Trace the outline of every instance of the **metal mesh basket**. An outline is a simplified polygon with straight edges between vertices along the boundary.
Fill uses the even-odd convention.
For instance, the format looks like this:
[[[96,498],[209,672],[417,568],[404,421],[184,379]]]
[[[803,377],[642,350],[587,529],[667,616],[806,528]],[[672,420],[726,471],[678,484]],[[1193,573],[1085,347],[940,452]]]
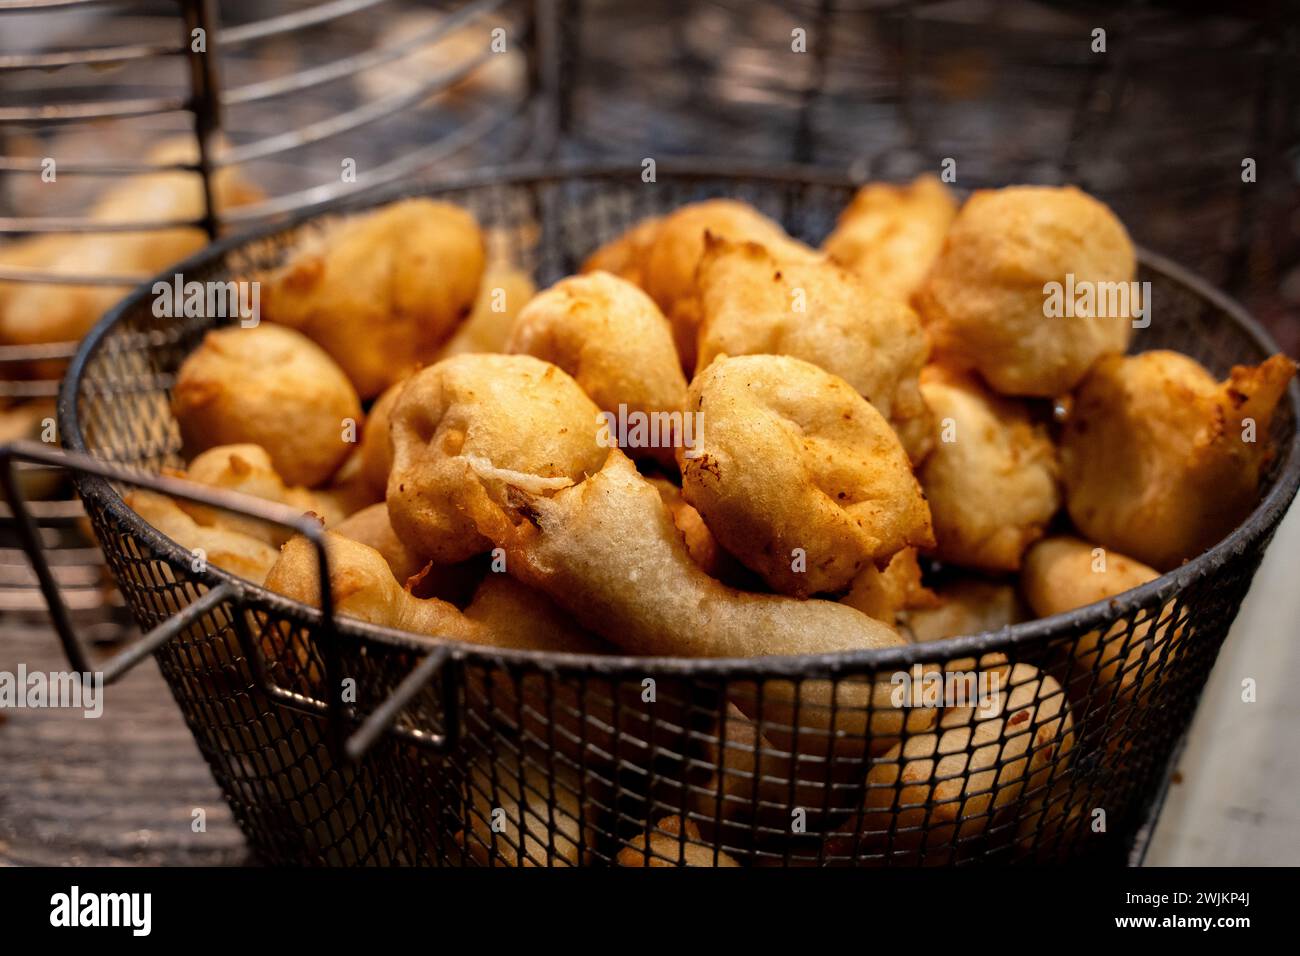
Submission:
[[[986,634],[858,654],[736,660],[637,659],[497,651],[380,629],[304,607],[213,568],[197,570],[192,556],[127,509],[110,467],[77,474],[78,487],[110,566],[170,686],[239,823],[263,860],[289,864],[700,865],[899,865],[1124,857],[1192,714],[1216,655],[1274,530],[1300,483],[1299,391],[1294,385],[1273,426],[1278,451],[1254,513],[1229,538],[1177,570],[1100,605]],[[573,271],[584,255],[640,218],[715,194],[747,199],[804,240],[819,241],[853,191],[844,181],[804,170],[718,174],[714,165],[660,170],[656,184],[642,183],[639,167],[561,172],[530,170],[461,179],[427,190],[472,209],[512,259],[545,284]],[[68,447],[146,476],[183,462],[168,395],[177,366],[217,319],[157,319],[146,286],[129,297],[91,333],[74,361],[59,405],[61,432]],[[1239,307],[1159,256],[1143,255],[1139,278],[1152,281],[1152,321],[1134,348],[1177,347],[1223,375],[1233,363],[1257,363],[1274,349]],[[898,709],[887,690],[900,671],[963,680],[996,673],[1005,678],[1001,707]],[[318,221],[304,221],[247,241],[219,243],[182,266],[188,280],[228,279],[277,263]],[[356,681],[355,703],[329,691],[344,677]]]

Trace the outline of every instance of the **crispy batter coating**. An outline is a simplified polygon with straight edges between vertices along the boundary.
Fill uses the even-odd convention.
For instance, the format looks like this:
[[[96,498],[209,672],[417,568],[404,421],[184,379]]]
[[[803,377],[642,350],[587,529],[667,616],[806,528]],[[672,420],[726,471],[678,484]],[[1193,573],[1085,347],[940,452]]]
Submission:
[[[484,627],[470,620],[454,605],[435,598],[421,599],[412,595],[397,582],[387,561],[376,549],[331,531],[326,531],[326,548],[330,566],[330,585],[336,613],[372,624],[420,634],[479,643],[485,642]],[[304,537],[296,535],[282,546],[280,557],[267,575],[265,585],[270,590],[315,607],[320,603],[319,573],[316,548]]]
[[[195,552],[202,551],[208,564],[258,584],[262,583],[279,556],[276,548],[255,537],[222,527],[206,527],[197,523],[169,497],[143,490],[133,490],[124,497],[125,503],[152,526],[182,547]]]
[[[1040,537],[1060,505],[1056,453],[1045,425],[1036,423],[1023,403],[994,395],[972,377],[929,365],[921,379],[921,391],[937,422],[935,448],[917,471],[933,517],[937,556],[943,561],[989,571],[1018,570],[1025,548]]]
[[[390,412],[408,379],[403,379],[388,387],[374,402],[367,417],[359,446],[362,474],[367,486],[382,498],[386,495],[393,457],[390,430]]]
[[[661,217],[651,217],[642,220],[615,239],[603,245],[590,255],[581,268],[582,273],[597,271],[608,272],[644,288],[644,263],[662,221]]]
[[[1123,352],[1129,342],[1134,304],[1131,297],[1073,316],[1047,316],[1048,282],[1066,286],[1072,274],[1075,289],[1106,289],[1100,283],[1127,283],[1135,278],[1135,250],[1122,224],[1105,205],[1074,188],[1019,186],[974,193],[962,208],[947,235],[943,248],[915,302],[933,337],[937,355],[947,364],[975,368],[996,391],[1010,395],[1052,397],[1069,392],[1099,356]]]
[[[739,863],[728,854],[704,842],[698,826],[692,820],[678,816],[670,816],[661,819],[644,833],[629,842],[619,851],[616,860],[618,867],[740,867]]]
[[[783,356],[760,355],[717,359],[691,383],[689,409],[703,414],[705,451],[696,458],[682,456],[683,492],[724,547],[780,593],[799,596],[843,590],[868,563],[883,564],[904,547],[933,545],[929,510],[896,435],[877,411],[846,382],[806,362]]]
[[[150,276],[203,247],[207,240],[203,231],[193,226],[160,230],[44,236],[0,247],[0,260],[9,265],[79,276]],[[128,290],[116,287],[51,285],[32,283],[0,283],[0,342],[17,345],[78,340]],[[201,179],[195,172],[169,171],[132,176],[107,189],[90,210],[89,219],[104,223],[196,220],[204,214],[204,197]],[[213,177],[213,198],[219,208],[231,208],[251,201],[259,194],[240,180],[234,167],[227,167]],[[195,162],[198,147],[191,136],[164,140],[147,157],[148,162],[161,165]]]
[[[469,314],[477,296],[485,262],[484,239],[471,213],[451,204],[420,198],[401,201],[364,215],[344,219],[304,243],[284,266],[261,278],[262,318],[301,330],[336,359],[363,398],[371,398],[424,363],[432,362],[441,346]]]
[[[1074,740],[1072,715],[1058,681],[1025,663],[1008,664],[1000,655],[988,655],[972,673],[977,682],[982,674],[988,677],[988,697],[967,706],[948,707],[934,732],[915,735],[890,750],[870,771],[860,835],[832,837],[828,842],[831,852],[851,851],[856,843],[877,847],[892,838],[891,851],[910,855],[924,849],[926,864],[948,861],[950,847],[985,831],[994,812],[1019,800],[1022,794],[1043,792],[1065,773]]]
[[[386,500],[395,532],[418,554],[448,564],[487,550],[493,545],[479,527],[486,519],[500,515],[499,500],[513,486],[537,492],[568,487],[599,469],[609,451],[598,442],[599,411],[574,380],[558,368],[528,355],[465,355],[449,358],[413,376],[389,413],[393,459]]]
[[[1158,578],[1158,571],[1132,558],[1071,536],[1057,536],[1041,541],[1028,551],[1020,583],[1026,600],[1037,616],[1047,617],[1108,599]],[[1126,699],[1142,675],[1141,687],[1144,692],[1156,682],[1182,637],[1182,628],[1171,626],[1171,608],[1166,608],[1138,623],[1130,637],[1126,621],[1120,621],[1103,635],[1095,631],[1080,636],[1073,646],[1075,680],[1080,691],[1092,691],[1094,706],[1103,706],[1106,697],[1093,688],[1109,686],[1119,673],[1119,690]]]
[[[288,486],[276,471],[267,450],[255,444],[237,444],[209,449],[196,457],[181,476],[203,485],[233,491],[289,506],[301,512],[312,512],[330,526],[344,517],[329,497],[299,486]],[[293,534],[286,528],[188,501],[178,501],[179,506],[200,525],[237,531],[278,547]]]
[[[713,577],[725,581],[732,572],[734,561],[719,545],[697,510],[686,501],[679,487],[667,479],[651,475],[648,479],[659,492],[691,557],[699,566]]]
[[[916,642],[929,642],[958,636],[978,634],[1003,628],[1029,619],[1030,615],[1020,600],[1013,584],[970,577],[956,580],[931,592],[936,600],[933,606],[907,609],[903,615],[904,626]]]
[[[697,278],[702,322],[699,332],[698,370],[701,374],[718,355],[787,355],[807,361],[847,381],[897,428],[914,462],[923,458],[931,442],[929,415],[918,388],[918,376],[929,354],[928,341],[915,312],[904,302],[874,293],[861,278],[831,262],[822,260],[784,261],[757,243],[728,241],[707,236]]]
[[[1112,356],[1100,360],[1079,387],[1060,444],[1067,510],[1084,537],[1165,571],[1209,548],[1233,530],[1257,504],[1260,473],[1272,455],[1269,424],[1296,366],[1288,358],[1276,354],[1258,367],[1234,367],[1226,380],[1219,383],[1197,361],[1176,352],[1152,351],[1129,357]]]
[[[578,654],[608,654],[611,649],[610,645],[582,628],[545,594],[529,587],[505,573],[493,572],[486,575],[465,610],[466,618],[481,625],[486,633],[483,642],[495,647],[522,650],[555,651]],[[557,685],[549,688],[553,697],[563,698],[577,710],[578,700],[567,700],[564,690]],[[544,702],[538,710],[545,710]]]
[[[505,351],[530,355],[552,363],[571,375],[600,409],[620,419],[636,420],[630,416],[667,421],[685,407],[687,384],[673,342],[671,327],[652,299],[634,284],[602,271],[565,279],[534,297],[518,315]],[[670,443],[624,448],[633,457],[649,457],[671,465],[675,447],[683,442],[680,426],[669,435]],[[611,441],[618,438],[617,431],[611,429]]]
[[[497,353],[506,351],[506,344],[517,315],[536,293],[536,288],[529,273],[506,263],[489,263],[483,275],[478,294],[469,317],[462,323],[451,338],[442,346],[437,355],[438,360],[453,355],[478,352]]]
[[[409,579],[421,573],[427,563],[407,547],[396,535],[390,522],[386,503],[382,501],[365,508],[332,525],[331,529],[339,535],[365,545],[379,552],[388,564],[396,580],[405,586]]]
[[[855,577],[847,594],[840,601],[873,618],[894,627],[899,614],[909,609],[931,607],[937,602],[936,596],[922,584],[922,573],[916,548],[905,548],[894,555],[884,569],[879,569],[873,564],[868,565]]]
[[[678,350],[684,368],[689,372],[695,369],[698,328],[701,316],[696,283],[696,272],[705,248],[705,232],[724,239],[759,242],[780,259],[796,261],[818,258],[817,253],[789,237],[779,225],[746,203],[724,199],[714,199],[680,207],[661,221],[641,260],[641,284],[671,321]]]
[[[822,249],[835,260],[858,275],[874,292],[906,302],[920,287],[942,247],[944,238],[957,213],[957,204],[951,193],[937,177],[926,173],[904,186],[882,183],[870,183],[861,188],[840,215],[835,229],[822,244]]]
[[[268,451],[275,471],[289,484],[311,486],[325,483],[348,455],[352,447],[344,439],[344,420],[360,422],[362,415],[357,394],[342,371],[328,355],[306,337],[290,329],[262,324],[251,328],[227,327],[207,333],[201,345],[182,362],[173,391],[172,406],[187,450],[192,454],[221,445],[256,444]]]

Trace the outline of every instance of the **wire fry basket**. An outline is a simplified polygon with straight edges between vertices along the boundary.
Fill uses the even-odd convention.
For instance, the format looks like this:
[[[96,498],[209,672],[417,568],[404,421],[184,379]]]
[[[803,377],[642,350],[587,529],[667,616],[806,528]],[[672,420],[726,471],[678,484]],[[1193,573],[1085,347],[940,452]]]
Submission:
[[[135,482],[224,505],[217,493],[157,477],[162,468],[184,464],[168,395],[179,363],[218,319],[154,317],[144,285],[99,324],[76,355],[59,402],[60,427],[77,487],[113,573],[146,638],[127,658],[152,650],[237,820],[260,858],[278,864],[569,865],[920,865],[1128,858],[1260,559],[1300,482],[1299,390],[1294,384],[1273,425],[1277,451],[1254,513],[1222,543],[1176,570],[1107,602],[1000,631],[881,651],[808,657],[707,660],[585,656],[503,651],[430,639],[331,617],[328,592],[319,612],[206,566],[125,507],[120,491]],[[512,261],[546,285],[574,270],[588,252],[643,217],[712,195],[745,199],[805,241],[820,241],[854,190],[841,178],[804,169],[718,171],[717,163],[659,167],[657,183],[642,183],[639,165],[563,170],[528,168],[465,177],[422,190],[470,208]],[[1241,308],[1160,256],[1142,254],[1139,278],[1152,282],[1152,324],[1137,333],[1134,349],[1177,347],[1222,376],[1232,364],[1261,362],[1274,347]],[[225,281],[275,264],[320,221],[308,218],[246,240],[224,240],[179,267],[188,279]],[[889,696],[900,674],[978,681],[996,674],[1003,690],[990,706],[935,708]],[[76,665],[84,658],[56,603],[55,618]],[[343,679],[355,682],[350,700],[335,692]],[[113,676],[132,662],[121,658],[104,667]]]
[[[34,264],[23,261],[22,248],[85,238],[112,244],[130,226],[129,239],[186,229],[196,239],[173,252],[177,256],[219,234],[247,229],[439,168],[546,152],[554,132],[549,72],[540,59],[550,29],[533,0],[468,0],[424,5],[398,0],[251,3],[246,0],[108,0],[95,4],[4,3],[0,9],[0,316],[7,296],[49,296],[32,314],[48,316],[54,297],[86,295],[83,318],[61,335],[40,327],[40,341],[7,343],[0,329],[0,411],[7,411],[4,440],[28,436],[54,441],[54,399],[78,332],[151,272],[105,268],[92,251]],[[54,557],[55,573],[80,627],[102,643],[120,639],[128,616],[93,546],[84,538],[84,511],[56,471],[33,464],[24,468],[23,485]],[[45,603],[21,554],[9,506],[0,502],[0,613],[42,612]],[[104,201],[154,176],[190,177],[202,195],[193,209],[119,208],[107,223]],[[218,183],[238,182],[248,194],[239,205],[217,205]],[[499,56],[488,44],[493,29],[502,30]]]

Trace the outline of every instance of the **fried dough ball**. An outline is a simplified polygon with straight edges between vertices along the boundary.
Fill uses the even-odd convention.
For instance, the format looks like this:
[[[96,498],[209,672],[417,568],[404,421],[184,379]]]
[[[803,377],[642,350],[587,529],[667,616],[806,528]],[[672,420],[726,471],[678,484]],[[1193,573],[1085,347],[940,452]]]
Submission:
[[[660,493],[661,499],[669,510],[673,522],[679,533],[693,561],[713,577],[723,580],[729,574],[731,562],[729,555],[720,547],[697,510],[686,501],[679,487],[667,479],[650,476],[649,480]]]
[[[661,819],[644,833],[623,847],[615,858],[619,867],[740,867],[739,863],[730,855],[703,842],[699,827],[692,821],[679,816],[669,816]]]
[[[1260,475],[1272,453],[1268,426],[1296,366],[1287,357],[1276,355],[1257,367],[1236,366],[1221,384],[1195,360],[1172,351],[1152,351],[1129,357],[1111,356],[1098,361],[1078,389],[1060,442],[1067,509],[1075,525],[1086,538],[1165,571],[1207,549],[1231,532],[1250,512],[1257,501]]]
[[[1135,250],[1122,224],[1104,204],[1074,188],[1019,186],[974,193],[962,208],[947,235],[943,248],[915,302],[934,340],[936,353],[947,364],[975,369],[997,391],[1006,395],[1054,397],[1071,390],[1100,356],[1123,352],[1129,343],[1134,302],[1127,298],[1128,308],[1094,308],[1076,317],[1047,317],[1047,283],[1067,284],[1067,274],[1102,291],[1101,283],[1127,283],[1135,279]]]
[[[786,355],[807,361],[845,380],[896,426],[914,462],[922,459],[932,440],[929,415],[918,388],[918,376],[929,354],[928,342],[917,315],[906,303],[876,294],[855,275],[827,260],[783,261],[757,243],[722,240],[707,236],[697,275],[701,316],[698,345],[698,375],[719,355],[735,356],[761,354]]]
[[[868,563],[883,564],[904,547],[933,545],[929,511],[897,437],[882,416],[845,381],[808,363],[784,356],[761,355],[717,359],[691,383],[688,408],[704,416],[704,452],[694,459],[682,455],[683,492],[723,547],[780,593],[799,596],[843,590]]]
[[[1036,615],[1046,617],[1102,601],[1156,579],[1160,573],[1141,562],[1074,537],[1060,536],[1040,541],[1028,552],[1020,583],[1026,599]],[[1087,678],[1080,680],[1084,691],[1091,689],[1093,674],[1099,687],[1107,687],[1121,670],[1119,690],[1126,697],[1136,684],[1140,672],[1146,670],[1142,681],[1144,690],[1155,681],[1162,664],[1181,640],[1181,628],[1173,627],[1168,613],[1163,609],[1140,621],[1129,636],[1127,622],[1122,620],[1102,635],[1094,630],[1078,638],[1073,647],[1076,670]]]
[[[393,457],[390,430],[390,412],[408,379],[403,379],[388,387],[374,402],[367,417],[359,446],[362,475],[366,485],[382,498],[386,495],[389,475],[391,471]]]
[[[907,609],[932,606],[937,600],[932,592],[922,584],[922,573],[916,548],[905,548],[894,555],[883,570],[870,563],[859,573],[841,602],[893,627],[899,614]]]
[[[1018,570],[1025,548],[1038,539],[1060,506],[1056,453],[1045,425],[1035,423],[1024,404],[992,394],[972,377],[929,365],[921,378],[921,391],[934,416],[937,425],[935,448],[916,472],[932,513],[937,556],[943,561],[987,571]]]
[[[963,578],[932,591],[934,606],[908,609],[903,616],[905,628],[916,642],[926,642],[998,630],[1029,619],[1029,614],[1022,604],[1014,586],[1006,583],[975,578]]]
[[[674,460],[674,448],[683,442],[680,414],[685,406],[687,384],[673,343],[671,327],[652,299],[634,284],[603,271],[564,279],[533,298],[519,314],[506,345],[506,352],[527,354],[552,363],[571,375],[600,409],[621,420],[670,421],[675,414],[677,426],[669,435],[670,442],[624,449],[635,457],[650,457],[670,465]],[[611,440],[618,434],[611,428]]]
[[[268,450],[274,470],[290,485],[316,486],[327,481],[352,450],[343,437],[345,420],[359,422],[363,416],[357,394],[342,371],[327,354],[306,337],[290,329],[262,324],[250,328],[228,327],[209,332],[179,368],[171,402],[187,450],[192,454],[221,445],[254,444]]]
[[[402,588],[384,557],[376,549],[328,530],[325,535],[329,565],[331,593],[337,614],[372,624],[420,634],[481,643],[485,642],[483,626],[467,619],[455,605],[434,598],[420,599]],[[320,579],[316,548],[304,537],[296,534],[282,548],[279,558],[266,576],[265,586],[270,590],[314,607],[320,605]]]
[[[978,681],[987,677],[987,697],[946,709],[935,732],[915,735],[890,750],[870,771],[860,835],[839,835],[828,841],[831,852],[851,851],[854,844],[880,848],[888,843],[891,854],[924,852],[924,863],[948,862],[956,845],[985,831],[995,811],[1018,802],[1022,795],[1045,793],[1052,781],[1064,773],[1074,741],[1073,720],[1063,691],[1057,681],[1028,664],[1009,664],[999,655],[987,655],[976,670],[968,670],[962,661],[948,667],[966,672],[970,689],[980,694]]]
[[[957,213],[957,205],[951,193],[936,176],[926,174],[903,186],[873,182],[862,187],[840,215],[835,229],[822,244],[822,249],[833,259],[856,274],[876,293],[907,302],[920,287],[943,245],[944,238]]]
[[[529,274],[509,264],[497,263],[488,265],[481,281],[478,296],[468,317],[438,352],[437,359],[465,353],[498,353],[506,351],[506,344],[517,315],[536,293],[536,288]]]
[[[251,444],[215,447],[197,456],[180,476],[206,486],[233,491],[291,507],[300,512],[312,512],[330,526],[344,517],[329,498],[305,488],[288,486],[274,469],[270,456],[262,447]],[[196,503],[181,500],[178,505],[201,525],[238,531],[278,547],[294,533],[283,527]]]
[[[475,524],[500,511],[495,501],[515,486],[538,493],[570,486],[600,469],[609,450],[598,442],[599,411],[574,380],[557,367],[527,355],[465,355],[449,358],[412,376],[389,413],[393,463],[386,497],[394,530],[418,555],[451,564],[492,548],[492,543]]]
[[[478,293],[485,262],[484,239],[472,214],[452,204],[420,198],[403,200],[365,215],[348,218],[305,240],[286,265],[261,278],[262,318],[301,330],[335,358],[362,398],[371,398],[424,363],[432,362],[441,346],[470,313]]]
[[[372,548],[381,554],[389,566],[396,580],[404,585],[413,577],[421,573],[427,563],[414,554],[396,535],[390,522],[386,503],[381,501],[357,512],[330,527],[339,535]]]
[[[641,260],[641,284],[672,323],[676,343],[683,366],[688,372],[696,368],[697,333],[701,318],[696,282],[697,269],[705,249],[705,232],[723,240],[759,242],[779,259],[797,261],[818,258],[813,250],[789,237],[779,225],[746,203],[724,199],[714,199],[682,206],[661,220]]]
[[[40,237],[0,247],[0,262],[70,276],[149,276],[205,246],[207,235],[196,226],[131,232],[104,232]],[[0,283],[0,343],[31,344],[77,340],[82,337],[109,307],[125,294],[126,288],[31,283]],[[156,222],[199,219],[204,213],[203,183],[196,171],[167,171],[131,176],[109,189],[90,208],[89,219],[99,223]],[[240,180],[234,167],[219,170],[212,178],[214,203],[222,210],[251,202],[259,194]],[[198,144],[189,136],[165,140],[147,155],[147,162],[160,165],[196,162]]]
[[[581,272],[605,271],[624,279],[644,288],[644,261],[663,221],[660,217],[650,217],[642,220],[615,239],[597,249],[582,265]]]
[[[196,522],[169,497],[144,490],[133,490],[124,497],[125,503],[153,527],[182,547],[195,552],[203,552],[204,560],[211,565],[260,585],[280,557],[277,549],[259,538],[221,527],[206,527]]]

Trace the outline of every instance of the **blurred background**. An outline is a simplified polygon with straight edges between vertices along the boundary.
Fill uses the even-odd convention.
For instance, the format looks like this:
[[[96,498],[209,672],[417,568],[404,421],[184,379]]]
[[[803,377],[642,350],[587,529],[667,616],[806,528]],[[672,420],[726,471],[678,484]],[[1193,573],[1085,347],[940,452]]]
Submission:
[[[1138,242],[1179,262],[1242,301],[1292,357],[1300,353],[1300,18],[1290,2],[1073,3],[1054,0],[790,0],[784,3],[734,0],[448,0],[49,2],[0,1],[0,291],[58,282],[124,290],[168,262],[118,276],[79,256],[57,268],[6,259],[4,242],[96,234],[95,205],[107,192],[154,168],[149,153],[171,137],[196,137],[203,147],[176,168],[233,171],[257,194],[232,210],[201,209],[182,225],[212,234],[235,232],[415,177],[440,177],[507,162],[607,159],[637,167],[643,159],[705,154],[736,165],[809,163],[859,179],[905,179],[951,162],[960,190],[1014,183],[1075,183],[1111,204]],[[0,862],[236,863],[244,860],[243,842],[157,672],[148,666],[114,689],[113,720],[86,721],[56,712],[0,714]],[[1285,688],[1300,681],[1299,607],[1291,569],[1300,557],[1300,525],[1293,515],[1283,526],[1216,670],[1146,859],[1150,863],[1300,862],[1300,815],[1288,784],[1300,781],[1300,758],[1289,744],[1300,710]],[[36,505],[65,592],[87,638],[114,645],[132,630],[93,547],[79,532],[79,507],[53,475],[44,477]],[[57,667],[61,659],[6,513],[0,533],[0,666]],[[32,435],[47,415],[71,341],[6,341],[0,333],[0,399],[6,439]],[[1242,705],[1239,685],[1246,676],[1260,681],[1260,702]],[[208,830],[196,834],[186,825],[193,806],[208,808]],[[194,30],[203,31],[209,57],[193,56]],[[59,164],[56,181],[41,179],[48,157]]]

